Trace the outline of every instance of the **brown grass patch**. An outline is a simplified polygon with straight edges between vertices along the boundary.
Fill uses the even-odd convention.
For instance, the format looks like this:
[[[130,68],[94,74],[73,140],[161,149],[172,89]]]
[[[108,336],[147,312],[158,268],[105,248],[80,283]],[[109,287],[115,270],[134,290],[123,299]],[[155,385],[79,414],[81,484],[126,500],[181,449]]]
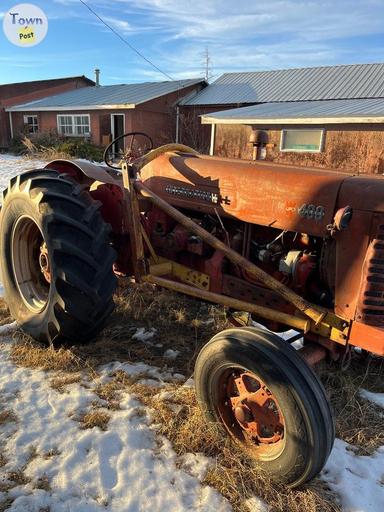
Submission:
[[[384,445],[384,436],[382,408],[363,398],[360,394],[361,388],[377,392],[384,392],[384,359],[375,357],[364,359],[356,357],[352,361],[350,368],[345,372],[341,372],[339,368],[331,367],[322,368],[320,375],[328,393],[336,418],[336,436],[357,448],[357,453],[364,455],[370,455],[381,446]]]
[[[95,394],[102,400],[107,402],[107,408],[115,410],[120,409],[119,402],[122,390],[132,393],[136,393],[140,388],[146,389],[150,387],[140,384],[140,380],[150,377],[144,373],[139,373],[135,375],[130,375],[122,370],[117,370],[111,374],[111,380],[103,384],[98,385],[94,390]]]
[[[8,461],[8,460],[3,453],[0,453],[0,467],[2,467],[6,465]]]
[[[72,373],[60,375],[50,380],[50,387],[61,393],[65,392],[67,386],[68,386],[72,384],[80,382],[82,378],[82,376],[80,372],[75,372],[77,373]]]
[[[0,483],[0,492],[7,492],[14,487],[28,484],[32,480],[24,474],[24,468],[9,472],[5,474],[6,481]]]
[[[42,476],[37,479],[34,483],[34,488],[36,489],[40,489],[45,491],[48,492],[51,490],[50,482],[47,475],[45,474],[42,475]]]
[[[17,421],[17,417],[16,416],[12,411],[8,410],[2,410],[4,411],[0,411],[0,425],[8,423]]]
[[[85,364],[74,352],[68,349],[64,348],[45,347],[24,334],[16,333],[15,336],[17,342],[11,347],[11,357],[15,364],[26,367],[44,370],[58,370],[70,372],[79,371]]]
[[[7,305],[4,299],[0,297],[0,325],[4,325],[12,322],[13,320],[11,316]]]
[[[13,502],[14,502],[16,498],[6,498],[6,499],[0,502],[0,512],[4,512],[10,508]]]
[[[79,357],[88,361],[94,366],[107,363],[113,360],[135,362],[143,362],[153,366],[165,367],[171,365],[174,371],[189,375],[193,372],[194,362],[201,347],[211,337],[226,324],[224,308],[197,301],[191,298],[170,291],[157,289],[151,285],[147,284],[121,283],[115,297],[116,309],[111,318],[109,324],[95,343],[75,348],[75,352]],[[139,327],[156,328],[156,335],[147,343],[131,338]],[[168,360],[163,358],[163,354],[169,348],[180,351],[180,356],[175,360]]]
[[[27,340],[22,340],[12,349],[14,361],[27,367],[64,371],[74,374],[114,361],[143,362],[166,370],[171,365],[174,372],[179,372],[187,377],[192,374],[196,357],[201,347],[215,334],[227,326],[223,307],[214,306],[165,290],[158,290],[148,284],[140,285],[129,283],[120,286],[116,298],[117,307],[108,326],[95,342],[88,345],[56,350],[44,348]],[[193,452],[201,452],[213,458],[215,463],[207,473],[204,483],[212,485],[228,499],[236,511],[245,512],[244,500],[255,494],[266,501],[272,512],[334,512],[339,510],[336,498],[319,478],[299,490],[287,490],[276,485],[263,475],[214,427],[207,425],[196,403],[194,391],[174,384],[159,389],[144,385],[139,381],[148,375],[132,377],[120,370],[111,375],[111,381],[96,387],[95,392],[99,399],[106,400],[108,409],[116,408],[123,390],[136,395],[143,405],[154,409],[158,432],[169,439],[178,455]],[[358,447],[361,453],[371,453],[380,445],[384,444],[381,411],[374,405],[360,397],[358,390],[362,387],[371,391],[384,392],[384,380],[383,359],[371,358],[366,361],[360,359],[353,360],[350,369],[343,374],[337,365],[321,369],[320,375],[327,390],[336,414],[337,436]],[[110,415],[102,408],[96,406],[80,418],[82,428],[107,428]],[[156,328],[156,334],[148,344],[131,338],[138,327]],[[179,350],[180,354],[176,360],[168,360],[162,356],[167,349]],[[170,400],[161,400],[155,395],[167,389],[174,394]],[[57,388],[61,389],[60,380],[53,379]],[[144,407],[138,410],[138,414],[147,412]]]
[[[41,456],[45,459],[49,459],[56,456],[60,455],[61,453],[57,448],[53,448],[47,452],[46,452]]]
[[[101,430],[106,431],[111,416],[107,412],[97,409],[95,409],[88,412],[81,416],[79,420],[81,424],[81,429],[91,429],[98,426]]]
[[[261,498],[268,504],[271,512],[335,512],[340,510],[333,495],[320,480],[316,480],[300,490],[291,490],[277,485],[271,481],[269,477],[248,460],[229,440],[227,436],[216,426],[207,424],[196,402],[194,389],[169,386],[168,390],[173,394],[171,399],[164,401],[153,395],[153,391],[137,389],[136,393],[142,402],[156,411],[156,423],[157,431],[169,439],[176,453],[180,456],[190,452],[197,453],[202,453],[213,459],[214,463],[208,471],[203,482],[217,489],[231,504],[235,512],[249,512],[245,501],[255,495]]]

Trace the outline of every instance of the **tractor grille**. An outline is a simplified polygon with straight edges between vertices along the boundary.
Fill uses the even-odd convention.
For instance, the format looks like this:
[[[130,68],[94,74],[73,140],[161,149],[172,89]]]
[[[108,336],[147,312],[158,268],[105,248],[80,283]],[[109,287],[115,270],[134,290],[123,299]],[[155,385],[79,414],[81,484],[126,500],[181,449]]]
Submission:
[[[365,286],[361,296],[358,315],[364,323],[374,326],[384,326],[384,225],[380,225],[375,239],[373,239],[368,249],[366,259],[364,272],[365,280]]]

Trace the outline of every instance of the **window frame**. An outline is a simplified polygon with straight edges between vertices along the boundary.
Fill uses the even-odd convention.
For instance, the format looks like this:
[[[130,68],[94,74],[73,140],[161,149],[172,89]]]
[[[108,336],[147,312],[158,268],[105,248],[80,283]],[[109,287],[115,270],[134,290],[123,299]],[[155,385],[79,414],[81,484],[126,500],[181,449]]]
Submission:
[[[34,134],[39,132],[39,118],[38,114],[24,114],[23,117],[23,121],[24,127],[28,127],[28,133],[30,134]],[[32,118],[36,121],[31,124],[28,122],[28,118]],[[32,128],[32,131],[29,130],[29,128]]]
[[[309,153],[319,153],[323,152],[324,148],[324,142],[325,128],[284,128],[281,129],[280,144],[280,149],[279,147],[280,152],[288,152]],[[318,149],[286,149],[283,147],[285,138],[285,134],[289,131],[301,132],[305,131],[306,132],[310,131],[315,132],[320,132],[320,138],[319,145]]]
[[[57,114],[57,128],[58,134],[67,137],[76,137],[89,138],[91,135],[91,128],[90,115],[89,113],[69,114],[65,114]],[[79,134],[74,132],[75,126],[87,126],[83,124],[75,124],[74,119],[77,117],[87,117],[88,121],[88,125],[89,131],[85,133]],[[61,127],[66,126],[59,122],[59,118],[63,117],[67,117],[71,118],[71,125],[66,125],[72,127],[73,133],[70,134],[62,132]]]

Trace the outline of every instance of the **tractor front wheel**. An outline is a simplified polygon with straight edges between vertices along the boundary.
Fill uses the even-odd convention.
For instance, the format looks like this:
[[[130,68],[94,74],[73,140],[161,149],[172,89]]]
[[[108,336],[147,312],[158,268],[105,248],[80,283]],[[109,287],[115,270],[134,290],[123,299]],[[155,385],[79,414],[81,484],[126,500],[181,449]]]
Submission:
[[[257,463],[259,468],[269,474],[272,479],[295,488],[316,476],[323,467],[332,448],[335,434],[333,416],[322,384],[307,364],[287,342],[273,333],[256,328],[242,328],[223,331],[214,337],[200,352],[195,367],[195,386],[198,400],[208,419],[220,425],[242,450]]]
[[[23,330],[37,340],[51,344],[64,342],[79,343],[89,341],[100,331],[113,309],[113,293],[117,282],[112,269],[115,253],[109,242],[109,227],[103,220],[99,211],[100,204],[94,201],[84,188],[69,177],[50,170],[45,169],[28,172],[12,179],[8,188],[3,193],[3,201],[0,219],[0,254],[1,276],[4,287],[5,298],[12,315]]]

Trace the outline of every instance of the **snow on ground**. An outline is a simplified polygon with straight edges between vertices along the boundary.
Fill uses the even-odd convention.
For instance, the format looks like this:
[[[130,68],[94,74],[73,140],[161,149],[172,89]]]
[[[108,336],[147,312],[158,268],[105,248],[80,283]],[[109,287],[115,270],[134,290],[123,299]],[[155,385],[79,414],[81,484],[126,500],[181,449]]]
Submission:
[[[143,417],[141,404],[128,394],[124,395],[120,410],[114,411],[106,432],[96,428],[82,431],[78,418],[89,410],[96,397],[92,390],[98,383],[107,381],[112,370],[121,369],[132,375],[145,373],[150,381],[161,388],[163,382],[172,377],[181,381],[184,376],[164,374],[144,364],[121,364],[117,362],[100,370],[98,381],[74,383],[63,393],[51,388],[45,372],[16,367],[9,358],[10,336],[16,325],[0,326],[2,340],[0,366],[0,410],[13,410],[17,420],[0,425],[0,446],[8,461],[0,470],[0,483],[7,483],[7,473],[21,469],[27,462],[25,473],[31,482],[11,488],[8,497],[16,498],[8,510],[34,512],[49,507],[52,512],[130,511],[177,512],[185,511],[226,512],[231,510],[229,504],[215,490],[200,483],[211,461],[198,454],[188,454],[176,462],[176,456],[167,440],[159,441],[152,422],[155,412],[147,411]],[[373,456],[359,456],[354,453],[354,447],[338,439],[321,476],[340,497],[343,512],[382,512],[384,505],[384,445]],[[0,190],[6,187],[11,177],[27,170],[44,166],[46,162],[0,154]],[[151,344],[155,342],[156,328],[146,331],[143,327],[135,332],[135,337],[144,343]],[[264,512],[268,508],[256,496],[246,503],[251,512]],[[384,396],[361,389],[362,396],[384,408]],[[164,355],[170,359],[177,357],[177,351],[167,350]],[[288,331],[282,335],[286,340],[297,333]],[[0,491],[0,503],[7,497],[6,493]],[[49,482],[49,486],[39,485],[45,479]],[[194,380],[190,379],[185,385],[192,386]],[[295,348],[300,348],[301,340],[297,340]]]
[[[367,390],[363,389],[360,390],[360,395],[364,398],[374,403],[380,407],[384,408],[384,393],[373,393]]]
[[[359,456],[354,454],[353,446],[337,438],[328,461],[322,473],[322,479],[328,483],[331,489],[340,495],[343,510],[347,512],[379,512],[384,510],[384,446],[380,447],[374,455],[370,456]]]
[[[0,153],[0,191],[7,187],[9,179],[16,175],[24,172],[28,170],[45,167],[48,162],[42,160],[25,158],[20,156],[15,156],[8,154],[4,154]]]
[[[0,431],[2,454],[9,460],[0,472],[0,484],[6,484],[8,474],[25,466],[24,474],[31,482],[12,488],[8,494],[0,491],[0,503],[7,497],[16,498],[8,510],[34,512],[49,507],[52,512],[83,511],[128,511],[179,512],[183,511],[228,512],[232,509],[221,495],[212,488],[200,484],[211,461],[201,455],[187,454],[176,464],[176,456],[167,440],[157,438],[149,413],[143,415],[140,403],[128,394],[123,395],[120,410],[114,411],[106,432],[97,428],[82,430],[78,418],[90,408],[97,398],[92,389],[98,384],[108,381],[108,375],[117,368],[131,375],[146,373],[161,386],[161,380],[170,376],[160,374],[158,370],[142,364],[112,364],[100,370],[101,376],[96,381],[71,384],[66,392],[60,392],[50,387],[47,372],[16,367],[9,358],[10,341],[5,337],[1,347],[0,382],[0,407],[4,410],[11,410],[17,418],[2,425]],[[40,485],[43,481],[50,482],[47,486]]]

